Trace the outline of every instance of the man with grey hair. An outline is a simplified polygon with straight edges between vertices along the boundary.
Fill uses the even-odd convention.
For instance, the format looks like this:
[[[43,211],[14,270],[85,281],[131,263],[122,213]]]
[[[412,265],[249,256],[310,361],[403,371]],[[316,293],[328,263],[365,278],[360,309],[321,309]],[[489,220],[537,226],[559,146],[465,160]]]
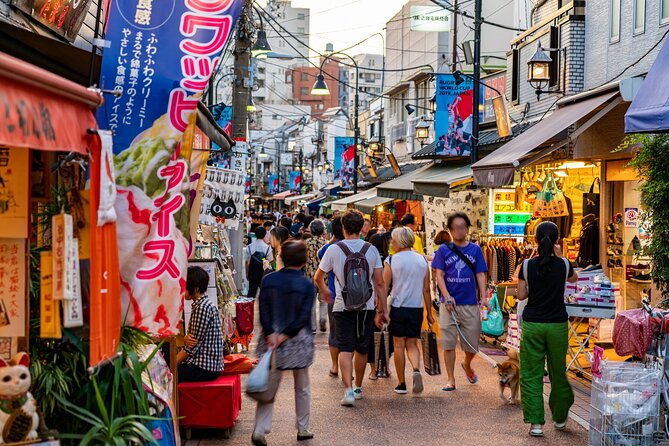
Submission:
[[[313,281],[320,262],[318,253],[327,242],[324,236],[325,232],[325,225],[319,220],[313,220],[308,227],[312,237],[306,240],[307,252],[307,262],[305,268],[305,274],[307,278]],[[316,329],[316,306],[319,306],[319,316],[318,321],[321,333],[326,331],[327,307],[327,303],[319,297],[314,304],[314,309],[312,319],[312,327],[314,332]]]

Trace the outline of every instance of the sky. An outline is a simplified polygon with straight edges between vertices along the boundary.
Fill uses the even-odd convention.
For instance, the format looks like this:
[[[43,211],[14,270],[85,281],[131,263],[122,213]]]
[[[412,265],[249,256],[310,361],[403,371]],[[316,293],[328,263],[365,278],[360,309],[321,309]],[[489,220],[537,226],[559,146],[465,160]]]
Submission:
[[[326,43],[333,43],[335,51],[348,47],[378,32],[384,33],[385,23],[393,17],[408,0],[292,0],[293,7],[310,8],[310,46],[321,52],[325,50]],[[383,54],[383,42],[380,37],[376,36],[356,48],[346,51],[352,55],[363,53]]]

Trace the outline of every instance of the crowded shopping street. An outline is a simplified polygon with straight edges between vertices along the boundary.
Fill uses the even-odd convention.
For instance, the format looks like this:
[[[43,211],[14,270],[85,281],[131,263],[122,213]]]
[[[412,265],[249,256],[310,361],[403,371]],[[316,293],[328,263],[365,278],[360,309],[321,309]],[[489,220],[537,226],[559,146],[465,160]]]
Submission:
[[[47,446],[486,445],[669,446],[669,75],[669,0],[0,0],[0,445]]]

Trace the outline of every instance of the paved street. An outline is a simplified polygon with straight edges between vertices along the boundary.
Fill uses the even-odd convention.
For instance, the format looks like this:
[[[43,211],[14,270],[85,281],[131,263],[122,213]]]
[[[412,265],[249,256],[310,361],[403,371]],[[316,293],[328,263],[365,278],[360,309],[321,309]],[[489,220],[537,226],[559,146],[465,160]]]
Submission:
[[[522,412],[519,406],[507,406],[499,399],[497,387],[497,372],[484,359],[477,358],[474,364],[480,380],[476,386],[465,381],[464,371],[457,370],[458,390],[449,394],[441,391],[446,376],[425,377],[425,392],[419,396],[395,394],[392,390],[396,384],[395,379],[364,380],[364,399],[353,408],[343,408],[338,404],[343,394],[341,382],[328,376],[329,358],[325,335],[319,334],[316,339],[317,345],[316,361],[311,370],[312,396],[311,427],[316,436],[312,441],[299,443],[305,446],[328,445],[489,445],[500,446],[523,445],[587,445],[587,432],[570,419],[566,432],[556,432],[551,424],[547,424],[544,439],[529,438],[527,426],[522,422]],[[286,373],[276,402],[273,431],[267,438],[269,444],[282,445],[298,444],[296,437],[292,376]],[[241,415],[230,439],[224,440],[220,431],[195,431],[186,446],[249,445],[253,426],[255,403],[244,396]]]

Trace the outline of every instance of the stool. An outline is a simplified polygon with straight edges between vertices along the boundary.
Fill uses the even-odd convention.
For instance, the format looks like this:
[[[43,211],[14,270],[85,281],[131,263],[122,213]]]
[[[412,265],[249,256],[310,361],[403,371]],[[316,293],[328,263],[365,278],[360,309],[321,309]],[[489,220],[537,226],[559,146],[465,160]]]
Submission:
[[[235,375],[219,376],[216,380],[205,382],[187,382],[178,384],[180,426],[186,429],[186,435],[189,440],[192,428],[216,428],[228,430],[235,426],[241,407],[241,379],[239,374]]]

